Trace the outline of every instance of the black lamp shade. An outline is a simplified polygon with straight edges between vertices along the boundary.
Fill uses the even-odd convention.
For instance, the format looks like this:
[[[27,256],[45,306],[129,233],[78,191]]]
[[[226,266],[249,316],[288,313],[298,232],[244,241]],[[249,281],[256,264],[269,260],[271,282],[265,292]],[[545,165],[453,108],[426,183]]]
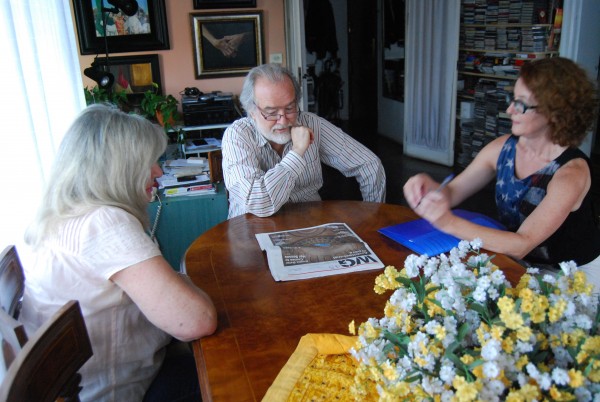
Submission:
[[[84,75],[96,81],[99,87],[105,89],[109,88],[113,85],[114,81],[114,77],[112,73],[103,71],[94,66],[84,69]]]

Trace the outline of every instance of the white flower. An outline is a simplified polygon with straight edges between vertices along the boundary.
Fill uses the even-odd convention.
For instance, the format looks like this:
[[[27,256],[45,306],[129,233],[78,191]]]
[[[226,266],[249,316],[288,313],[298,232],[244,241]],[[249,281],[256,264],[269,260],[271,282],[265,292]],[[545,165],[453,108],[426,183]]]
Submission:
[[[485,360],[489,361],[497,359],[501,350],[501,343],[497,340],[491,338],[482,348],[481,353],[481,357]]]
[[[497,364],[498,363],[492,362],[494,361],[490,361],[483,364],[483,371],[484,375],[488,378],[495,378],[500,374],[500,370]]]
[[[569,384],[569,376],[567,371],[561,368],[555,367],[552,371],[552,379],[557,385],[564,386]]]
[[[454,368],[448,360],[446,360],[446,364],[442,364],[442,366],[439,373],[440,377],[441,380],[446,384],[451,384],[454,379],[456,375],[455,369]]]
[[[483,245],[483,243],[481,239],[479,238],[474,238],[470,243],[471,246],[474,251],[478,251]]]
[[[556,284],[556,277],[553,275],[549,274],[545,274],[542,278],[542,281],[552,285]]]
[[[576,263],[573,261],[566,261],[568,262],[563,262],[559,263],[559,265],[565,276],[571,275],[578,270]]]

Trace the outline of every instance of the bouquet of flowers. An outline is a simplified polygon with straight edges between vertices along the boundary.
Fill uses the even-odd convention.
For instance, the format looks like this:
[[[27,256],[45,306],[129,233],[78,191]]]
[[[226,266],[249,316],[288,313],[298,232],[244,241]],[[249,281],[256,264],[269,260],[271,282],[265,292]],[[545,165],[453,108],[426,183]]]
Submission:
[[[447,401],[532,401],[536,400],[573,401],[600,401],[600,348],[598,300],[592,293],[593,287],[573,262],[561,263],[562,275],[542,275],[537,268],[529,268],[513,289],[501,270],[492,264],[492,257],[480,252],[481,241],[477,239],[471,242],[463,241],[447,255],[433,257],[410,255],[401,271],[389,266],[376,279],[375,291],[380,294],[388,290],[394,291],[386,305],[383,319],[370,318],[359,326],[357,345],[349,351],[359,363],[352,391],[358,401],[377,395],[380,401],[416,400]],[[353,321],[349,331],[355,333]]]

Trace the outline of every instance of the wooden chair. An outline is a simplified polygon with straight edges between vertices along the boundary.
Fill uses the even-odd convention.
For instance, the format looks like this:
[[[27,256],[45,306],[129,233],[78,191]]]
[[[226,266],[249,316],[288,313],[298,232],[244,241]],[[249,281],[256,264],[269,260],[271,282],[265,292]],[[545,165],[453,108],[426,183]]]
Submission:
[[[27,341],[27,336],[22,324],[15,319],[2,309],[0,309],[0,333],[1,351],[0,356],[2,361],[0,361],[0,382],[2,381],[11,364],[12,363]]]
[[[210,174],[210,179],[211,183],[218,183],[223,181],[222,160],[223,158],[221,150],[217,150],[208,152],[208,158]]]
[[[0,387],[0,401],[12,402],[21,401],[54,401],[58,398],[64,398],[69,401],[79,401],[81,375],[77,372],[92,355],[91,345],[81,310],[77,301],[69,301],[50,319],[38,329],[34,335],[27,341],[12,363]]]
[[[0,307],[12,317],[17,319],[20,309],[21,301],[24,291],[24,284],[25,280],[22,266],[14,245],[10,245],[5,248],[0,256]]]

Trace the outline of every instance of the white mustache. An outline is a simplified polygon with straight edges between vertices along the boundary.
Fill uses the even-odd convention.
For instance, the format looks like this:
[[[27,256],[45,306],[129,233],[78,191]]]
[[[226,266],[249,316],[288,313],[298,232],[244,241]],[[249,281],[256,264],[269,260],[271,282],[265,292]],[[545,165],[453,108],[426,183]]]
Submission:
[[[275,124],[271,129],[272,132],[276,130],[286,129],[291,130],[291,128],[294,126],[291,124]]]

